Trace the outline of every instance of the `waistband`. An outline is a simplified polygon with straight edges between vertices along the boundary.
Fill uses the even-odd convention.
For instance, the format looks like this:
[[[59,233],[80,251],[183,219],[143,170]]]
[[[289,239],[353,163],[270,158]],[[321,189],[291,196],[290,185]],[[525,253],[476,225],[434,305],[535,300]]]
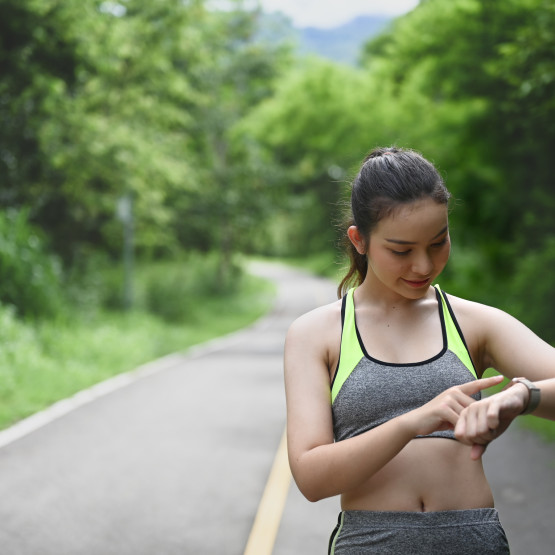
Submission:
[[[490,523],[499,523],[498,511],[494,508],[479,508],[475,509],[423,512],[403,511],[365,511],[349,510],[341,512],[343,523],[347,525],[376,527],[399,528],[458,526],[465,526]]]

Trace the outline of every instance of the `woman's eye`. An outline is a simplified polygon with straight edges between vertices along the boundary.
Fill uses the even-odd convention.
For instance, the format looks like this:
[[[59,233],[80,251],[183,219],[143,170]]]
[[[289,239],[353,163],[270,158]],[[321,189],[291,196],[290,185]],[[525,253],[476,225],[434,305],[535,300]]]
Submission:
[[[432,247],[436,247],[437,248],[443,246],[447,243],[447,237],[442,240],[442,241],[432,244]]]
[[[404,251],[399,251],[391,250],[392,253],[397,256],[405,256],[409,254],[410,252],[410,250]]]

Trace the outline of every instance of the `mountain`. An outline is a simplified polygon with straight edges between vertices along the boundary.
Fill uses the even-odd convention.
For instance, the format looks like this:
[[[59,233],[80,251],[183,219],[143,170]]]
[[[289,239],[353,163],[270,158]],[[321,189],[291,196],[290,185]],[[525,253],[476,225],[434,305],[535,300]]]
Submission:
[[[386,16],[360,16],[347,23],[331,29],[322,29],[311,27],[302,28],[298,29],[299,45],[298,49],[300,54],[315,54],[335,61],[352,65],[357,64],[361,48],[365,42],[385,29],[393,18]]]

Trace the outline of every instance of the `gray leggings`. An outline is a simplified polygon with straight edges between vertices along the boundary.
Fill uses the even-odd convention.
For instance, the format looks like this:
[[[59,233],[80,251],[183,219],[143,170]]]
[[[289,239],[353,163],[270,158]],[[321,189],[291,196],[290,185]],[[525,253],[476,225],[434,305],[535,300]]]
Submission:
[[[458,555],[493,554],[498,555],[510,553],[508,542],[504,531],[499,521],[497,510],[492,508],[434,512],[386,512],[364,511],[342,511],[339,515],[338,523],[330,539],[328,555],[358,555],[375,553],[397,555]]]

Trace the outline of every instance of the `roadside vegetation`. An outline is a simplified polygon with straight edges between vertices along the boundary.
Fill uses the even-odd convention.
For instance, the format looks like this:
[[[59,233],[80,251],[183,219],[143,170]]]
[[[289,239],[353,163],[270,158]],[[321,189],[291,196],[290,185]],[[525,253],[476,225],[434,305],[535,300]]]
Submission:
[[[133,310],[123,311],[107,304],[97,304],[96,292],[81,290],[80,300],[75,298],[75,304],[64,306],[55,318],[41,319],[19,319],[13,306],[0,305],[0,429],[9,425],[83,389],[122,372],[130,371],[138,366],[170,353],[184,351],[189,347],[229,333],[252,323],[271,308],[274,295],[273,287],[266,281],[252,276],[239,269],[231,290],[214,292],[208,284],[214,285],[214,256],[206,258],[190,257],[177,262],[149,265],[138,269],[136,282],[139,298]],[[113,303],[121,296],[121,288],[112,289],[104,283],[102,294]],[[111,284],[119,283],[117,270],[101,272],[103,276],[112,274]]]

